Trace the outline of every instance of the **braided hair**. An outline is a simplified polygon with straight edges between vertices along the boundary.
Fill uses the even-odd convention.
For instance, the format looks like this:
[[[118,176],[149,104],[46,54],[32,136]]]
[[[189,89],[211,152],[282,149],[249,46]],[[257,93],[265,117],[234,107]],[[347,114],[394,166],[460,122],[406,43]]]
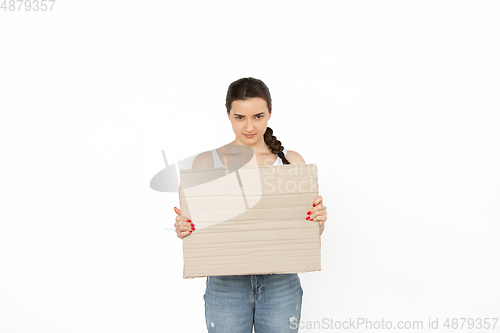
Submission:
[[[271,111],[271,106],[272,104],[270,92],[268,88],[263,81],[250,77],[246,77],[233,82],[229,86],[227,93],[225,106],[228,114],[230,113],[232,102],[236,100],[246,100],[252,98],[259,97],[265,100],[267,103],[268,110]],[[263,136],[265,142],[272,153],[277,154],[282,160],[283,164],[291,164],[286,158],[283,152],[283,147],[281,143],[273,134],[273,129],[268,126]]]

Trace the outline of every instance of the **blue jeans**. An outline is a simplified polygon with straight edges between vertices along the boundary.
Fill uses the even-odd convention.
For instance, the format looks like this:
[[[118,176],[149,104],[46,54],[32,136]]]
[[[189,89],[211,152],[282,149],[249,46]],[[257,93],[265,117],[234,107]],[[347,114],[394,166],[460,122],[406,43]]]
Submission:
[[[300,319],[303,290],[297,273],[289,274],[242,275],[224,276],[207,276],[206,291],[204,295],[206,324],[209,333],[252,333],[252,328],[255,324],[255,333],[272,333],[297,332]]]

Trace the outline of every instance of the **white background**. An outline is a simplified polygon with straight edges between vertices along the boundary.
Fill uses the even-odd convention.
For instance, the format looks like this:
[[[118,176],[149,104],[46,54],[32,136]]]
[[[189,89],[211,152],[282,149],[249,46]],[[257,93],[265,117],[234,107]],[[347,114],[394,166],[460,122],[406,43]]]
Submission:
[[[373,321],[421,320],[455,318],[500,317],[500,297],[498,255],[500,248],[500,154],[500,1],[244,1],[56,1],[51,12],[16,11],[0,10],[0,142],[1,146],[0,271],[0,333],[35,332],[205,332],[204,302],[205,278],[182,280],[182,242],[172,230],[179,193],[163,193],[150,190],[149,181],[164,165],[161,148],[171,163],[227,143],[235,139],[224,106],[228,84],[242,77],[253,76],[268,84],[273,98],[273,115],[269,125],[285,148],[299,152],[307,163],[318,164],[320,189],[329,213],[322,239],[322,271],[299,274],[304,292],[301,321],[365,319]],[[304,329],[300,332],[329,331]]]

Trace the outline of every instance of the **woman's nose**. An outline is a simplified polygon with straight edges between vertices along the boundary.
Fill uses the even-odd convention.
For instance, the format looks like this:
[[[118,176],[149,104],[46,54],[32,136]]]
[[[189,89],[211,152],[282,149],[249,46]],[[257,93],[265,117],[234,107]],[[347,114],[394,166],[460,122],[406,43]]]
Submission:
[[[253,124],[250,120],[247,124],[246,128],[247,132],[249,132],[253,130],[254,128]]]

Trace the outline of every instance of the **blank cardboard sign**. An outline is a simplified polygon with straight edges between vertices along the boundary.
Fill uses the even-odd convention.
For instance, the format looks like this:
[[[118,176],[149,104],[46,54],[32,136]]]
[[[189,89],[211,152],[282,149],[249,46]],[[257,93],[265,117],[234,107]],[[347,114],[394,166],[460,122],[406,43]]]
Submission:
[[[183,239],[184,268],[183,278],[230,275],[297,273],[321,270],[320,249],[321,249],[319,223],[306,220],[307,211],[311,210],[313,201],[318,195],[317,165],[313,164],[288,164],[279,166],[246,166],[239,168],[220,168],[180,170],[180,183],[179,194],[181,213],[195,224],[196,230]]]

